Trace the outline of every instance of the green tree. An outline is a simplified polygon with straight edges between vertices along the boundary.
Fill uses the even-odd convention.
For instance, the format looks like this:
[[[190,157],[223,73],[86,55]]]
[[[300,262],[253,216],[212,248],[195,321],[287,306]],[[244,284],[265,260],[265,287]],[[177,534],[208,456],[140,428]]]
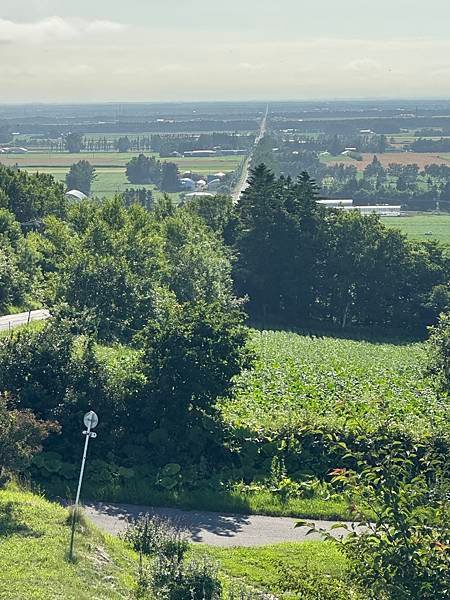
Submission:
[[[11,211],[17,220],[28,227],[39,224],[37,222],[47,215],[53,214],[62,217],[66,215],[67,203],[64,194],[64,186],[56,182],[51,175],[40,173],[31,175],[24,171],[8,168],[0,164],[0,207]]]
[[[331,472],[333,482],[346,492],[356,505],[355,510],[360,529],[354,528],[338,542],[327,532],[326,537],[338,545],[348,558],[350,580],[357,584],[368,600],[445,600],[450,594],[450,546],[449,459],[419,444],[407,449],[399,442],[391,443],[388,425],[383,432],[379,431],[379,444],[372,444],[369,455],[348,449],[347,460],[352,466],[348,468],[338,468]]]
[[[168,162],[164,162],[162,166],[161,186],[161,190],[165,192],[176,192],[180,190],[180,186],[179,179],[180,179],[178,167],[175,163]]]
[[[168,442],[166,448],[171,448],[173,459],[182,460],[184,456],[197,457],[204,455],[205,459],[213,460],[214,452],[204,452],[207,445],[212,448],[220,446],[220,439],[214,439],[207,417],[213,417],[216,412],[215,406],[217,399],[230,393],[233,378],[246,364],[248,356],[244,349],[248,333],[243,325],[243,314],[238,306],[225,308],[219,303],[196,302],[180,304],[169,300],[165,305],[158,319],[151,321],[140,336],[143,351],[142,360],[142,370],[148,381],[144,400],[138,408],[140,412],[139,427],[144,431],[158,431],[160,435],[166,435]]]
[[[70,133],[65,136],[64,141],[66,149],[69,153],[79,153],[83,146],[83,136],[78,133]]]
[[[6,394],[0,394],[0,486],[5,476],[22,474],[28,469],[34,456],[42,450],[42,444],[49,434],[58,432],[58,426],[51,422],[38,420],[30,410],[18,410],[9,405]]]
[[[147,157],[143,154],[139,154],[139,157],[134,157],[127,163],[126,170],[126,175],[130,183],[137,184],[145,184],[154,183],[155,185],[159,185],[161,178],[161,164],[152,157]]]
[[[129,136],[119,137],[116,143],[117,150],[121,153],[125,153],[129,151],[131,147],[131,143],[128,137]]]
[[[82,192],[87,196],[89,196],[91,192],[91,187],[96,178],[96,169],[86,160],[81,160],[71,166],[69,171],[66,176],[66,185],[69,190],[78,190]]]

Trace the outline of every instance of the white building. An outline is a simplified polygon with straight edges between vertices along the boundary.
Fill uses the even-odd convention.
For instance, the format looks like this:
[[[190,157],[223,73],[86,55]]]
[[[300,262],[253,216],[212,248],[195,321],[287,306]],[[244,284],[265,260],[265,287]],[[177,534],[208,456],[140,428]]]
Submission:
[[[317,203],[325,206],[328,208],[339,209],[348,211],[357,210],[363,215],[376,214],[380,216],[388,217],[401,216],[401,205],[375,205],[359,206],[353,205],[353,200],[349,199],[325,199],[323,200],[318,200]]]

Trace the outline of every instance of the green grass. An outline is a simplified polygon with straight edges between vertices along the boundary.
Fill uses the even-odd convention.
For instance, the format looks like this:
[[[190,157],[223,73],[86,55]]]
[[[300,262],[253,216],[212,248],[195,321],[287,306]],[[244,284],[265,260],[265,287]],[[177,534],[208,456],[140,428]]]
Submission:
[[[21,489],[13,483],[0,490],[0,600],[117,600],[134,598],[135,580],[137,572],[137,556],[123,541],[101,532],[87,521],[79,525],[75,540],[75,562],[70,562],[67,555],[70,533],[67,510],[43,497]],[[226,548],[192,545],[186,559],[208,557],[218,563],[220,576],[226,590],[236,583],[275,594],[286,600],[300,597],[291,591],[301,589],[306,571],[316,582],[332,580],[342,582],[347,562],[336,546],[326,542],[300,542],[250,548]]]
[[[305,574],[318,582],[331,579],[339,582],[343,582],[346,565],[346,560],[335,545],[325,542],[304,542],[300,543],[287,543],[267,546],[248,548],[224,548],[212,547],[202,548],[195,547],[191,553],[201,556],[205,554],[219,562],[221,566],[221,572],[235,582],[242,582],[256,589],[270,592],[285,600],[320,596],[304,596],[299,594],[304,584]],[[335,596],[328,596],[330,599]]]
[[[412,239],[423,241],[426,240],[434,240],[446,244],[450,244],[450,214],[439,214],[426,213],[417,215],[400,217],[392,217],[381,219],[386,226],[398,228]]]
[[[134,575],[136,568],[136,555],[120,541],[89,526],[76,534],[76,561],[70,563],[67,557],[70,529],[67,523],[67,510],[36,495],[10,485],[7,489],[0,490],[0,600],[91,600],[95,598],[107,600],[131,598],[134,585]]]

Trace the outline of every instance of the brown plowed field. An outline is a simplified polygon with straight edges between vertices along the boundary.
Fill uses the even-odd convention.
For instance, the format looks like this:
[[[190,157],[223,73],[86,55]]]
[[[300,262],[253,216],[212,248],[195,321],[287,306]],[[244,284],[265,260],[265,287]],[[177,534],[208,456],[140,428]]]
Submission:
[[[429,164],[446,164],[450,167],[450,161],[446,158],[436,153],[418,153],[401,152],[397,153],[389,153],[377,154],[377,157],[384,167],[386,167],[391,163],[404,164],[402,165],[413,164],[417,164],[421,170],[422,169]],[[368,164],[373,160],[373,154],[363,154],[363,161],[350,160],[346,157],[341,161],[337,157],[336,161],[327,161],[327,164],[339,164],[340,162],[347,164],[353,164],[359,171],[363,171]]]

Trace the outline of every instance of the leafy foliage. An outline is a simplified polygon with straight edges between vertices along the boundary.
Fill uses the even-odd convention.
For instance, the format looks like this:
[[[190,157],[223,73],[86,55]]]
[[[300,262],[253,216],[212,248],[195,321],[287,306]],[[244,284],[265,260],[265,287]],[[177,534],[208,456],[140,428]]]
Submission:
[[[387,435],[383,442],[371,447],[370,453],[349,450],[346,456],[351,468],[338,468],[332,471],[333,482],[351,494],[356,504],[360,522],[359,531],[355,528],[338,543],[348,557],[350,576],[365,593],[365,597],[375,600],[444,600],[450,594],[450,544],[449,465],[448,456],[437,455],[420,444],[406,451],[397,441],[393,444]],[[370,511],[371,519],[367,520],[361,515]]]

